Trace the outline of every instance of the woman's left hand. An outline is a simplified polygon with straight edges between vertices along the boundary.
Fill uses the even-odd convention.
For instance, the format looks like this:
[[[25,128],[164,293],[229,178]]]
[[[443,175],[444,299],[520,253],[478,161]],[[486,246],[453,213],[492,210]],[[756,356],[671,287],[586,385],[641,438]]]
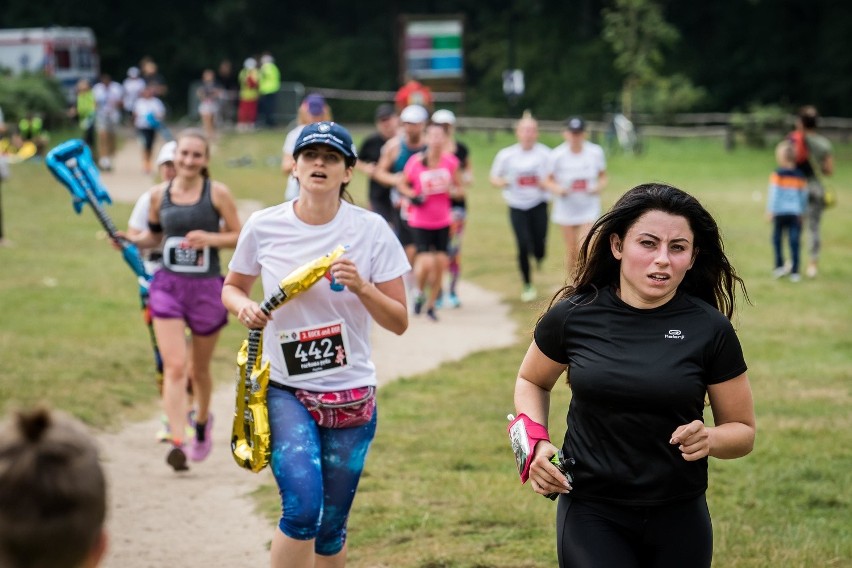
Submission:
[[[362,279],[355,264],[349,259],[344,257],[339,259],[332,263],[329,272],[336,282],[343,285],[358,296],[370,283]]]
[[[688,461],[695,461],[709,456],[710,452],[710,431],[701,420],[695,420],[690,423],[679,427],[673,433],[669,443],[673,445],[678,445],[684,459]]]

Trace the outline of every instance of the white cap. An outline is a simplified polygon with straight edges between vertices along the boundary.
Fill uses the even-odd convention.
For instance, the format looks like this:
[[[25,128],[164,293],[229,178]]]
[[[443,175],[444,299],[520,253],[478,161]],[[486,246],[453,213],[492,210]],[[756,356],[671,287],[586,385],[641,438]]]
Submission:
[[[452,111],[445,109],[439,109],[433,113],[431,118],[432,122],[439,124],[443,124],[454,125],[456,121],[456,117]]]
[[[248,69],[255,69],[257,66],[257,62],[255,58],[249,57],[244,62],[244,67]]]
[[[161,148],[159,152],[156,161],[157,168],[167,162],[174,162],[175,153],[177,142],[175,141],[171,141],[164,144]]]
[[[403,123],[411,123],[413,124],[426,122],[429,118],[429,113],[424,107],[414,104],[415,105],[410,105],[404,108],[400,114],[400,121]]]

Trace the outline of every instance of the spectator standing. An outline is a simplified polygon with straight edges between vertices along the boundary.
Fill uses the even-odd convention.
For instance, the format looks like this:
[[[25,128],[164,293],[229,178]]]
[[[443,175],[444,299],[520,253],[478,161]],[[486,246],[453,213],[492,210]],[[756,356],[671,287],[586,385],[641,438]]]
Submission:
[[[829,140],[817,132],[818,111],[814,106],[805,106],[799,110],[796,122],[796,129],[790,136],[796,148],[796,165],[805,175],[808,181],[808,189],[809,199],[807,217],[807,226],[809,237],[809,262],[806,273],[808,277],[815,278],[818,272],[818,266],[821,247],[821,221],[825,206],[825,188],[820,178],[821,175],[831,176],[834,170],[833,149]]]
[[[116,133],[121,121],[121,111],[123,103],[123,91],[120,85],[112,80],[109,74],[103,72],[99,82],[92,89],[96,106],[95,123],[98,136],[98,152],[99,158],[98,165],[102,170],[109,171],[113,168],[113,160],[116,149]]]
[[[237,131],[242,132],[253,130],[256,121],[259,92],[258,90],[259,78],[256,59],[249,57],[244,62],[243,68],[240,72],[239,77],[240,90],[239,91],[239,104],[237,116]]]
[[[95,145],[95,125],[96,103],[89,81],[85,79],[80,79],[77,83],[75,94],[75,101],[73,106],[69,110],[69,115],[77,119],[79,127],[83,133],[83,138],[85,142],[91,149],[94,155],[98,156],[98,150]]]
[[[358,153],[358,161],[355,167],[368,177],[368,198],[371,210],[382,216],[387,222],[393,226],[394,220],[394,208],[391,199],[391,187],[381,183],[374,178],[375,167],[381,155],[382,148],[387,141],[396,135],[399,125],[399,119],[393,105],[388,103],[383,103],[377,107],[374,115],[376,131],[364,139]]]
[[[275,126],[275,118],[277,97],[281,86],[281,77],[279,68],[275,63],[272,55],[268,52],[264,52],[260,60],[258,92],[259,90],[258,107],[257,126],[263,126],[271,128]]]
[[[795,165],[795,148],[791,141],[785,140],[777,144],[775,152],[778,168],[770,175],[767,204],[767,214],[773,225],[772,240],[774,251],[774,265],[773,276],[777,279],[789,273],[791,282],[801,281],[800,266],[800,238],[803,218],[808,208],[807,178]],[[786,231],[789,243],[791,262],[789,268],[785,265],[783,251],[783,236]]]
[[[509,215],[517,246],[517,260],[523,281],[522,301],[529,302],[536,300],[537,291],[533,286],[529,258],[533,255],[539,267],[545,256],[548,221],[548,208],[549,195],[543,184],[551,148],[538,142],[538,123],[527,110],[516,126],[517,143],[498,152],[492,164],[489,178],[492,185],[502,189],[503,197],[509,207]]]
[[[431,89],[418,81],[412,77],[407,76],[405,82],[398,90],[394,99],[396,108],[398,112],[402,112],[402,110],[411,105],[417,105],[423,107],[431,113],[433,109],[433,97]]]
[[[215,136],[217,115],[218,116],[223,93],[221,86],[216,81],[216,76],[212,69],[203,70],[201,84],[197,89],[198,107],[198,111],[206,136],[212,141]]]
[[[159,72],[157,63],[151,58],[146,56],[140,62],[142,77],[147,85],[153,88],[153,95],[158,98],[163,99],[166,95],[168,91],[167,85],[164,76]]]
[[[217,70],[216,79],[223,91],[221,111],[222,122],[231,125],[236,121],[237,109],[239,102],[239,90],[240,86],[238,78],[234,72],[232,62],[228,59],[223,59],[219,64]]]

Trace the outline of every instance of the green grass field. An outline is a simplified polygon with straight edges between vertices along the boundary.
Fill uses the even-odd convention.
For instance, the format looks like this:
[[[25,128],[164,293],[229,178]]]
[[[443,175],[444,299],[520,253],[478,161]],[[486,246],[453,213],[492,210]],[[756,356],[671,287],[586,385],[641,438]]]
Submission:
[[[771,149],[724,151],[721,141],[650,141],[643,157],[616,155],[608,157],[610,180],[605,206],[631,186],[648,181],[667,181],[696,195],[719,220],[731,259],[748,286],[751,304],[741,298],[735,321],[745,352],[756,403],[758,430],[755,452],[740,461],[711,461],[709,499],[715,534],[715,565],[727,567],[787,567],[850,566],[852,557],[850,385],[852,374],[852,194],[852,144],[836,146],[838,205],[824,217],[824,251],[819,278],[795,284],[771,279],[770,227],[763,214],[767,176],[774,166]],[[380,424],[350,521],[351,566],[497,568],[529,568],[555,565],[553,504],[519,485],[505,431],[516,371],[529,341],[529,332],[543,305],[522,304],[507,211],[498,192],[487,184],[488,167],[497,150],[513,142],[509,134],[462,133],[471,148],[476,175],[463,254],[464,277],[502,294],[523,330],[516,347],[477,354],[424,375],[405,378],[380,390]],[[68,194],[38,162],[15,165],[13,178],[2,185],[4,230],[11,246],[0,248],[0,354],[0,404],[4,409],[45,399],[102,429],[115,429],[124,421],[149,414],[157,407],[148,338],[137,314],[138,300],[132,275],[105,241],[90,210],[74,216]],[[236,196],[273,204],[281,198],[284,186],[277,163],[283,132],[223,138],[212,164],[213,175],[229,185]],[[553,292],[565,279],[559,232],[551,230],[547,262],[535,276],[540,290]],[[225,330],[215,361],[216,375],[224,382],[233,376],[234,353],[244,334],[237,325]],[[562,384],[554,395],[550,435],[560,440],[570,391]],[[258,493],[259,508],[273,520],[277,515],[277,491],[269,486]],[[358,175],[350,188],[359,203],[364,200],[366,182]],[[109,209],[121,226],[130,212],[130,204]],[[250,167],[227,167],[226,158],[251,156]],[[542,140],[553,146],[557,137]]]

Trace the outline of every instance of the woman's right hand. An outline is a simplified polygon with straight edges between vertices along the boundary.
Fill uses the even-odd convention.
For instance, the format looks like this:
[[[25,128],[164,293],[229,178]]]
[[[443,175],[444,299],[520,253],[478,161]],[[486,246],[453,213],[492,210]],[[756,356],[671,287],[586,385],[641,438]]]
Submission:
[[[535,492],[545,496],[554,493],[569,493],[572,488],[565,477],[554,464],[550,462],[550,458],[554,455],[558,453],[558,448],[550,442],[544,440],[537,442],[534,452],[534,457],[530,464],[529,475],[530,484]]]
[[[262,311],[257,303],[249,300],[237,313],[237,316],[242,324],[250,330],[255,329],[261,329],[265,327],[269,320],[269,316]]]

